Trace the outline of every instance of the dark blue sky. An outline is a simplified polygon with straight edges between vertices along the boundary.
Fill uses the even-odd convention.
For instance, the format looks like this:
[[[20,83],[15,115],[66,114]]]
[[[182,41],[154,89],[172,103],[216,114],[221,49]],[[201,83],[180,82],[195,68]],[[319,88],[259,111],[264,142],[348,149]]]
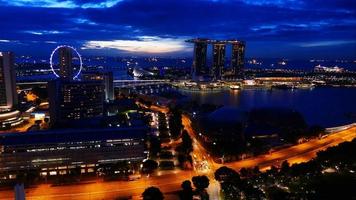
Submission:
[[[12,50],[19,55],[23,54],[41,56],[49,55],[52,49],[61,44],[68,44],[80,49],[81,54],[118,55],[137,55],[192,56],[192,46],[183,41],[188,38],[199,37],[218,39],[226,39],[237,38],[247,41],[247,57],[282,58],[347,58],[356,59],[356,0],[221,0],[76,0],[0,0],[0,51]]]

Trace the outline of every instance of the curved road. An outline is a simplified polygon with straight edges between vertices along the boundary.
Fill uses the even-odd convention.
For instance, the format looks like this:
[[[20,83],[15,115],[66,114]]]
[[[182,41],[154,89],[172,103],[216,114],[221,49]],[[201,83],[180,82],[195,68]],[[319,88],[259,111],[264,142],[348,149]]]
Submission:
[[[206,160],[208,164],[209,169],[205,171],[186,171],[176,170],[169,174],[158,176],[145,177],[139,180],[128,182],[124,181],[104,182],[100,180],[93,182],[74,185],[53,187],[47,184],[43,184],[33,188],[26,189],[26,199],[31,200],[59,200],[63,199],[68,200],[86,200],[113,199],[117,197],[126,197],[133,196],[134,199],[139,199],[140,195],[148,186],[158,186],[165,194],[179,190],[181,182],[199,174],[207,174],[211,179],[215,169],[223,165],[214,162],[202,146],[194,139],[194,147],[195,161],[199,161]],[[333,133],[324,138],[320,139],[311,140],[307,142],[283,149],[275,151],[269,154],[259,156],[240,161],[224,164],[227,166],[238,170],[243,167],[250,167],[259,166],[262,170],[266,169],[272,165],[279,166],[285,159],[290,163],[298,163],[307,161],[315,157],[317,152],[346,141],[350,141],[356,137],[356,125],[345,130]],[[183,124],[191,136],[195,138],[195,134],[191,126],[191,122],[188,116],[183,115]],[[15,198],[12,190],[0,191],[0,200],[11,200]],[[165,109],[159,111],[167,111]]]

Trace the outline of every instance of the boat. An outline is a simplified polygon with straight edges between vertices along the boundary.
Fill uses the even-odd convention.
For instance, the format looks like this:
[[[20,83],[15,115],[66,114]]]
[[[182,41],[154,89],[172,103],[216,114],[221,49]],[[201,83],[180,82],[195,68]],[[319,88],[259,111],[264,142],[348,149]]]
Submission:
[[[230,85],[230,89],[233,90],[238,90],[242,88],[238,85]]]

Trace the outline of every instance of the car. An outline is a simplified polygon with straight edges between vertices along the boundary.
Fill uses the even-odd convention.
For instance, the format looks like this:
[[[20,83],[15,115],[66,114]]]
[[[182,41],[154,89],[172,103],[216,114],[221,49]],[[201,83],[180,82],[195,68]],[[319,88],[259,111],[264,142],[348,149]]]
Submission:
[[[141,175],[139,174],[131,174],[133,175],[129,175],[128,180],[131,181],[137,180],[141,178]]]

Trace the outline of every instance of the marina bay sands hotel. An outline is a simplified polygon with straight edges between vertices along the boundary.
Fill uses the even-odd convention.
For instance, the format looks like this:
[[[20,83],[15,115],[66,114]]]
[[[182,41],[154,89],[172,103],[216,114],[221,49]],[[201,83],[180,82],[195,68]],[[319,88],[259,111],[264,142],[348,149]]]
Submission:
[[[223,75],[223,71],[225,66],[225,53],[227,44],[231,44],[231,63],[230,65],[231,69],[231,73],[234,78],[238,78],[242,76],[243,69],[244,65],[245,43],[244,41],[232,40],[217,40],[203,39],[197,38],[199,39],[192,39],[185,41],[190,43],[194,43],[194,57],[192,69],[192,79],[198,80],[205,76],[211,76],[215,80],[221,80]],[[210,69],[208,68],[207,61],[207,52],[209,43],[212,45],[212,57],[213,61]]]

